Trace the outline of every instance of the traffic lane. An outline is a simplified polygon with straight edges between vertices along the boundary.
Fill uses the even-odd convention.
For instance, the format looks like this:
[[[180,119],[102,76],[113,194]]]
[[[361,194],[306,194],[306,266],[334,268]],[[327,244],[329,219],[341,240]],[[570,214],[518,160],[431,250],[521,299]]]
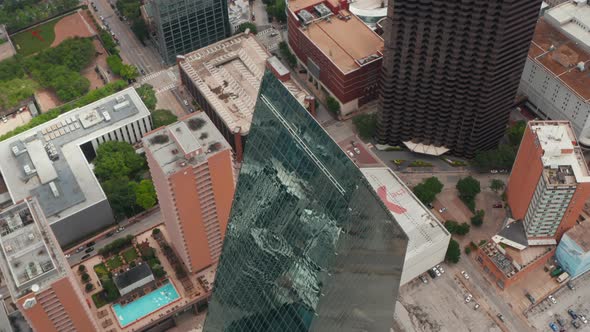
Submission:
[[[104,237],[95,241],[93,246],[94,250],[89,253],[91,257],[97,254],[100,249],[101,249],[113,241],[117,239],[126,237],[128,235],[137,235],[163,222],[161,213],[159,210],[137,222],[130,224],[122,225],[126,228],[124,230],[109,237]],[[80,263],[82,257],[88,253],[84,251],[76,253],[72,253],[68,259],[70,266]]]

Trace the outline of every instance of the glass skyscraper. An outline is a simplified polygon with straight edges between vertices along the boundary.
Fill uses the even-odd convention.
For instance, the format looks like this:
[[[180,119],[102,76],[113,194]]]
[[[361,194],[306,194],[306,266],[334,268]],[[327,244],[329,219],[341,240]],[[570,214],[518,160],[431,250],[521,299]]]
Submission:
[[[262,81],[234,200],[205,327],[205,332],[226,331],[252,332],[317,331],[390,331],[408,238],[355,165],[278,79],[267,71]]]

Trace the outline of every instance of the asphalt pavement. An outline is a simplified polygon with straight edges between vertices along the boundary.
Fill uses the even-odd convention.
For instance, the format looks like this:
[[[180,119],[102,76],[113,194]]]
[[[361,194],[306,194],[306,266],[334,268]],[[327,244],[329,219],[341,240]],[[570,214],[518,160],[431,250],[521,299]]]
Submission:
[[[119,41],[120,54],[124,62],[135,65],[147,74],[160,70],[164,68],[163,60],[154,47],[150,45],[149,41],[145,41],[148,46],[144,46],[137,38],[130,28],[129,21],[121,21],[112,8],[108,0],[92,0],[97,8],[96,12],[90,5],[89,8],[98,23],[104,25],[107,23],[112,32],[114,32]],[[102,23],[99,16],[105,17]]]
[[[128,235],[137,235],[163,222],[162,216],[160,210],[156,210],[154,213],[142,219],[131,224],[126,223],[121,223],[120,226],[125,226],[124,230],[109,237],[104,237],[95,241],[94,250],[90,253],[90,257],[97,255],[99,250],[108,244],[117,239],[126,237]],[[86,253],[82,251],[78,253],[72,253],[68,260],[68,261],[71,266],[79,263],[81,259]]]

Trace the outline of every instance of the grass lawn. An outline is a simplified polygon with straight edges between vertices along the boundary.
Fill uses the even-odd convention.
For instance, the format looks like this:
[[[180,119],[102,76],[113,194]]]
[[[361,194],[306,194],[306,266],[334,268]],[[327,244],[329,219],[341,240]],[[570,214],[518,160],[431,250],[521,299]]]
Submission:
[[[120,256],[117,255],[111,258],[112,259],[107,260],[106,264],[110,270],[113,270],[123,265],[123,261],[121,260]]]
[[[177,121],[177,116],[172,113],[171,111],[164,109],[159,109],[152,112],[152,117],[154,125],[154,128],[158,128],[175,122]]]
[[[103,295],[103,292],[99,292],[92,295],[92,299],[97,309],[107,304],[107,303],[103,298],[102,293]]]
[[[129,263],[132,261],[133,261],[138,258],[138,254],[136,249],[133,246],[122,253],[122,255],[127,263]]]
[[[108,271],[104,263],[102,263],[95,265],[93,268],[100,280],[108,279]]]
[[[58,18],[36,27],[19,33],[11,37],[16,49],[21,55],[26,56],[36,53],[46,48],[49,48],[52,43],[55,39],[55,34],[54,27],[61,18]]]

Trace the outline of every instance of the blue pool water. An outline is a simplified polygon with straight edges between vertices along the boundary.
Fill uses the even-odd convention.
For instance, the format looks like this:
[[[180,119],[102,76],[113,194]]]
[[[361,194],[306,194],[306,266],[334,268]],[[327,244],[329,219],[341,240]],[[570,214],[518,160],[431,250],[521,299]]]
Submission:
[[[132,302],[122,306],[118,304],[113,305],[113,309],[122,327],[123,327],[165,306],[179,298],[179,295],[172,283],[169,282],[165,285],[138,299]]]

